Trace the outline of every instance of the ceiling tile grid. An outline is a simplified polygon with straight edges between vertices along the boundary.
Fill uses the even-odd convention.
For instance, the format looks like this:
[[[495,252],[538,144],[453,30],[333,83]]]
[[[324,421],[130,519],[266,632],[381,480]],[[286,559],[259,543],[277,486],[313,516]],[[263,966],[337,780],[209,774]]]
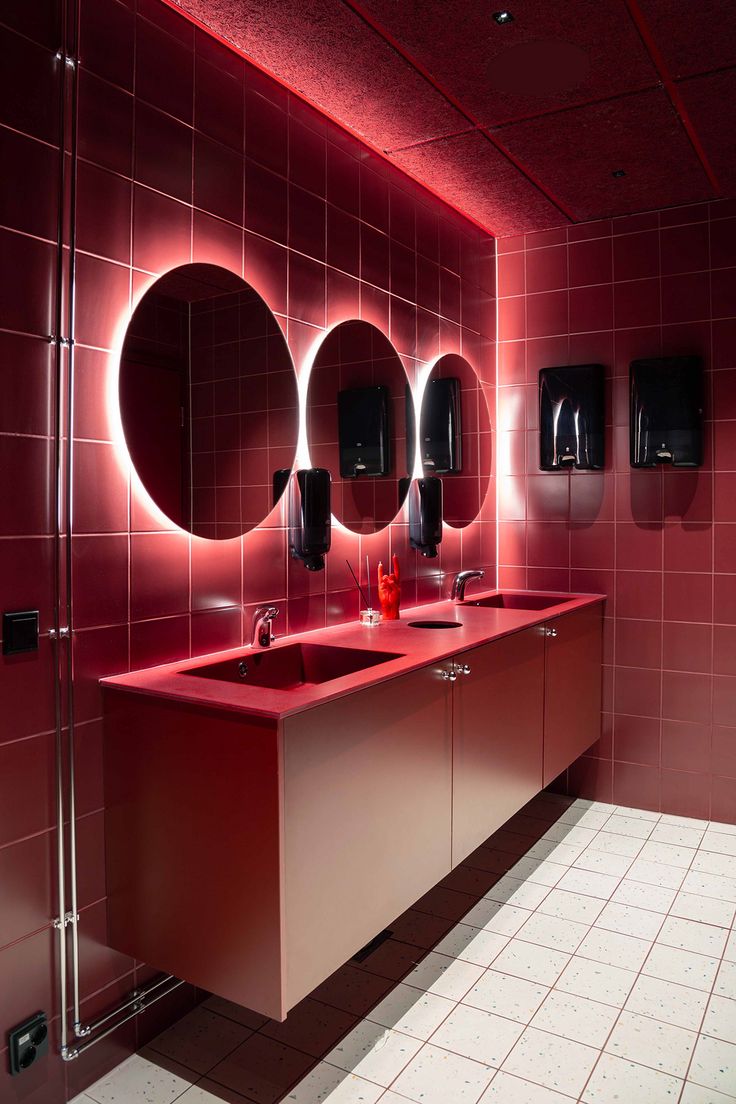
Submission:
[[[474,0],[167,0],[363,139],[397,165],[499,237],[711,199],[736,192],[736,4],[705,0],[695,7],[667,0],[576,0],[557,6],[546,0],[509,0],[510,21],[500,25],[493,20],[494,5]]]

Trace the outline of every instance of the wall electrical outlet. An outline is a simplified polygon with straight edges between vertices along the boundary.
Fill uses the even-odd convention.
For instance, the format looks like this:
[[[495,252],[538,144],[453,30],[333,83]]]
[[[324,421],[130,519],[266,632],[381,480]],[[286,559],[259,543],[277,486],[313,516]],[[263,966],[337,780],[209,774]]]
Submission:
[[[38,1012],[32,1017],[9,1032],[8,1037],[10,1072],[11,1076],[16,1076],[29,1068],[48,1051],[48,1028],[47,1017],[44,1012]]]

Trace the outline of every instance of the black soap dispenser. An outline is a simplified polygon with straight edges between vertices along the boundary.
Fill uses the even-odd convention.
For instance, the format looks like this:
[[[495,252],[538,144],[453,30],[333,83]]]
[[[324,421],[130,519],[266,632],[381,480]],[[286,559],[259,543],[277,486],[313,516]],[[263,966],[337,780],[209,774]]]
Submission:
[[[437,547],[442,541],[442,482],[437,476],[427,476],[422,478],[412,480],[408,495],[409,503],[409,529],[410,545],[427,558],[438,557]]]
[[[675,467],[699,467],[703,461],[703,379],[702,362],[696,355],[634,360],[630,366],[630,461],[633,468],[652,467],[659,464],[669,464]]]
[[[289,483],[289,547],[292,558],[301,560],[309,571],[324,570],[324,557],[331,547],[331,479],[329,471],[323,467],[297,470]]]
[[[541,369],[539,378],[540,470],[558,471],[575,467],[580,470],[602,469],[604,465],[604,367],[598,363]]]

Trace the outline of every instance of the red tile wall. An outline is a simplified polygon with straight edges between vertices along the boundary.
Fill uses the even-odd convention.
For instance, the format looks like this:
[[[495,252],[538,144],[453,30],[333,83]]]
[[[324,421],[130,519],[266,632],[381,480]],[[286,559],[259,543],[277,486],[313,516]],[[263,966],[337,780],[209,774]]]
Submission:
[[[492,411],[495,406],[495,268],[493,241],[303,103],[154,0],[82,0],[78,120],[79,133],[73,480],[73,538],[75,707],[79,771],[80,929],[84,1018],[97,1014],[156,972],[106,948],[99,676],[242,643],[255,605],[268,599],[280,607],[279,634],[355,618],[358,601],[344,570],[344,558],[400,556],[405,602],[434,600],[443,593],[448,575],[462,567],[495,567],[495,486],[492,481],[478,522],[462,531],[448,530],[439,560],[423,562],[410,553],[404,516],[376,535],[361,538],[336,529],[326,573],[314,575],[288,560],[280,512],[241,539],[208,542],[170,528],[132,481],[127,456],[116,434],[114,384],[124,327],[134,305],[156,277],[172,266],[192,261],[219,263],[244,276],[266,300],[284,330],[298,373],[327,326],[353,316],[372,322],[390,337],[410,375],[442,352],[460,352],[479,369]],[[52,317],[56,247],[56,90],[59,78],[57,4],[8,3],[0,14],[4,56],[22,58],[23,87],[0,100],[0,143],[15,172],[0,174],[0,608],[40,607],[42,635],[39,655],[0,658],[0,1048],[9,1028],[39,1008],[56,1011],[53,764],[54,680],[48,631],[53,622],[53,398]],[[19,1080],[10,1080],[0,1053],[0,1101],[55,1104],[76,1094],[180,1013],[186,993],[163,1003],[65,1067],[54,1053]]]
[[[499,584],[606,593],[604,719],[600,738],[560,781],[573,794],[690,816],[736,822],[736,306],[736,207],[725,201],[593,223],[498,241],[498,390]],[[707,371],[705,464],[698,471],[631,470],[628,449],[628,368],[635,357],[692,353],[702,355]],[[607,366],[606,466],[603,472],[542,473],[538,468],[537,380],[540,367],[594,361]]]

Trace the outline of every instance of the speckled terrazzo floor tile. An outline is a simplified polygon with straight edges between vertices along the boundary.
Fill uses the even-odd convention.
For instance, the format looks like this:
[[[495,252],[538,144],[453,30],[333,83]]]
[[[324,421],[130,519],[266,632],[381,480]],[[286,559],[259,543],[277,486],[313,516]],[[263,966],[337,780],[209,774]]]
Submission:
[[[484,898],[471,908],[462,919],[465,923],[511,937],[515,934],[532,913],[530,909],[518,907],[517,905]]]
[[[148,1048],[178,1062],[199,1074],[207,1073],[210,1069],[234,1050],[252,1033],[251,1029],[199,1006],[149,1043]]]
[[[499,1070],[478,1104],[570,1104],[572,1098],[558,1093],[553,1090],[532,1083]]]
[[[549,915],[537,911],[523,926],[518,933],[518,938],[555,950],[573,954],[588,932],[588,925],[583,923]]]
[[[730,999],[715,994],[711,996],[701,1029],[704,1034],[719,1038],[725,1041],[736,1044],[736,1000]]]
[[[644,962],[652,945],[650,941],[596,927],[591,929],[576,951],[579,956],[630,970],[638,971]]]
[[[375,1104],[382,1097],[383,1088],[354,1075],[322,1063],[317,1066],[296,1086],[284,1097],[283,1104]]]
[[[483,973],[483,968],[467,962],[431,951],[404,980],[407,985],[456,1001],[460,1000],[477,981]]]
[[[508,937],[480,928],[460,923],[437,944],[435,950],[440,953],[487,968],[508,942]]]
[[[325,1057],[325,1062],[381,1085],[386,1088],[421,1048],[421,1041],[365,1019],[349,1032]]]
[[[718,958],[722,955],[726,943],[727,933],[725,929],[707,923],[669,916],[665,921],[657,937],[657,942],[671,946]]]
[[[599,1055],[598,1049],[531,1027],[526,1029],[502,1067],[504,1071],[562,1093],[575,1097],[581,1092]]]
[[[701,1035],[697,1043],[688,1075],[688,1079],[696,1083],[723,1093],[736,1094],[736,1045],[725,1041]]]
[[[531,1026],[598,1048],[602,1048],[619,1014],[615,1007],[553,989],[531,1021]]]
[[[632,859],[636,857],[645,842],[638,837],[621,835],[611,831],[606,830],[598,833],[592,845],[596,851],[623,856]]]
[[[182,1068],[180,1075],[169,1072],[138,1055],[133,1055],[104,1078],[86,1090],[86,1094],[99,1104],[169,1104],[182,1094],[196,1079],[195,1075]]]
[[[426,1044],[392,1085],[393,1092],[422,1104],[475,1104],[490,1081],[495,1071],[492,1067],[452,1053],[430,1044]]]
[[[513,1021],[476,1008],[461,1004],[455,1008],[430,1039],[431,1043],[461,1055],[494,1067],[500,1066],[522,1033],[523,1026]]]
[[[604,899],[593,897],[555,888],[551,890],[544,900],[537,907],[537,912],[584,924],[588,926],[594,923],[606,904]]]
[[[549,992],[549,988],[520,978],[502,973],[494,969],[488,969],[464,998],[462,1003],[477,1007],[526,1024],[531,1018]]]
[[[261,1029],[261,1033],[277,1041],[319,1058],[343,1036],[356,1022],[355,1016],[307,997],[288,1013],[286,1020],[282,1022],[270,1020]]]
[[[501,903],[506,903],[523,909],[532,910],[539,907],[551,892],[550,887],[525,881],[505,875],[484,894],[485,898]]]
[[[606,1052],[679,1077],[685,1076],[697,1037],[695,1032],[631,1012],[623,1011],[614,1028],[605,1046]]]
[[[502,952],[494,959],[494,969],[543,985],[553,986],[570,959],[569,954],[544,947],[517,938],[510,941]]]
[[[726,928],[730,927],[736,914],[736,906],[730,902],[722,901],[696,894],[680,892],[673,903],[670,911],[672,915],[695,921],[707,923]]]
[[[598,1000],[621,1008],[626,1000],[637,977],[635,972],[592,960],[574,956],[558,980],[556,987],[562,991]]]
[[[714,986],[713,991],[719,995],[727,997],[731,999],[736,999],[736,962],[724,959],[720,965]]]
[[[698,1030],[706,1007],[708,998],[705,992],[657,978],[641,975],[637,979],[625,1005],[627,1010],[691,1030]]]
[[[736,1096],[722,1094],[691,1082],[685,1082],[679,1104],[732,1104],[736,1100]]]
[[[595,1068],[581,1098],[584,1104],[676,1104],[683,1082],[678,1078],[609,1054],[603,1054]]]
[[[645,884],[627,877],[620,884],[612,896],[610,901],[664,914],[668,912],[677,894],[678,890],[655,884]]]
[[[655,939],[663,923],[663,916],[658,912],[610,901],[604,908],[595,922],[596,927],[602,928],[625,935],[652,941]]]
[[[642,973],[702,990],[710,990],[718,968],[718,961],[714,958],[658,943],[653,946],[642,969]]]
[[[418,1039],[426,1041],[455,1006],[455,1002],[447,999],[400,983],[367,1015],[368,1019],[385,1027],[392,1028]]]

